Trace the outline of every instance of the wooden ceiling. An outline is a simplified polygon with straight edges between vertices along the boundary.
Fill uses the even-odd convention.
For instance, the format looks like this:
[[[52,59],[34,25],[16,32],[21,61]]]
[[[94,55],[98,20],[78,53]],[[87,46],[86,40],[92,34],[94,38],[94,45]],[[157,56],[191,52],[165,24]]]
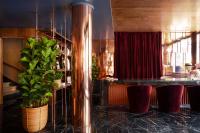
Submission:
[[[166,31],[200,31],[200,0],[111,0],[112,17],[113,21],[114,31],[118,31],[139,32],[143,32]]]

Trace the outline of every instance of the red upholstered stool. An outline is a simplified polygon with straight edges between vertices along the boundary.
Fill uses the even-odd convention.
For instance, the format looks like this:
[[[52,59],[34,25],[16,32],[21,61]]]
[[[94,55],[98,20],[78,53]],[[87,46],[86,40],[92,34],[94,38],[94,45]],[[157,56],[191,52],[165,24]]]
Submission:
[[[158,110],[162,112],[179,112],[180,110],[180,106],[183,93],[184,86],[182,85],[171,85],[167,86],[157,87],[156,90],[158,102]]]
[[[192,111],[200,112],[200,86],[189,86],[188,88],[187,86],[188,95],[191,108]]]
[[[137,113],[144,113],[148,112],[150,100],[150,95],[152,90],[152,86],[150,85],[132,85],[134,86],[129,86],[127,87],[127,91],[129,106],[130,112]]]

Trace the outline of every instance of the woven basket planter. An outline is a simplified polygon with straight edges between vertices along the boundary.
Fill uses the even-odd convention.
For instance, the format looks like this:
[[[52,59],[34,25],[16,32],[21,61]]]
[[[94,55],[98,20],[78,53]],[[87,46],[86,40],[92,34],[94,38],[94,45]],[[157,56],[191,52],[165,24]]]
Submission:
[[[41,130],[46,126],[48,117],[48,105],[46,105],[41,107],[35,108],[26,108],[22,109],[22,117],[23,125],[24,129],[28,132],[37,132]]]

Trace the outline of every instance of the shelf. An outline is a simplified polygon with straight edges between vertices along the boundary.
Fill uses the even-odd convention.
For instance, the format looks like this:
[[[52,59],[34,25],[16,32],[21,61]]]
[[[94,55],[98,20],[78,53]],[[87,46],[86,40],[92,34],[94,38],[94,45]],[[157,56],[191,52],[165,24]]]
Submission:
[[[67,83],[66,87],[69,87],[73,85],[71,83]]]
[[[67,76],[71,76],[71,70],[66,70],[66,74]],[[65,69],[57,69],[57,71],[64,72],[65,72]]]
[[[56,91],[66,88],[72,85],[70,84],[72,83],[66,83],[66,86],[64,82],[62,82],[62,84],[60,88],[53,89]]]
[[[65,71],[64,67],[63,69],[55,69],[58,71],[64,72]],[[71,72],[71,70],[66,70],[66,72]]]
[[[56,69],[54,70],[59,71],[63,74],[62,81],[62,85],[61,87],[57,89],[53,89],[53,95],[51,99],[52,109],[51,107],[52,113],[52,125],[54,130],[55,128],[56,122],[56,118],[58,115],[55,110],[56,110],[56,106],[59,104],[56,104],[57,100],[56,96],[57,94],[55,93],[61,93],[62,103],[62,112],[64,112],[63,117],[65,120],[67,112],[65,105],[67,107],[66,96],[67,89],[69,93],[69,91],[72,87],[71,80],[72,73],[71,70],[67,70],[67,69],[71,69],[71,64],[72,62],[71,57],[72,45],[72,41],[64,36],[57,32],[55,32],[54,36],[54,40],[58,41],[57,42],[57,45],[60,50],[60,54],[56,57],[56,63],[55,68],[60,68],[61,69]],[[51,30],[46,29],[42,29],[38,31],[40,36],[46,36],[51,39],[53,39],[53,34]],[[58,91],[61,90],[63,91]],[[59,67],[58,66],[59,64]]]
[[[71,40],[65,37],[59,33],[57,32],[55,32],[55,39],[60,41],[63,42],[66,40],[66,42],[71,44],[73,42]],[[52,31],[48,30],[47,30],[43,29],[45,30],[40,30],[40,32],[45,34],[46,35],[50,38],[54,38],[51,36],[53,35]]]
[[[66,70],[64,69],[56,69],[57,71],[64,72]]]

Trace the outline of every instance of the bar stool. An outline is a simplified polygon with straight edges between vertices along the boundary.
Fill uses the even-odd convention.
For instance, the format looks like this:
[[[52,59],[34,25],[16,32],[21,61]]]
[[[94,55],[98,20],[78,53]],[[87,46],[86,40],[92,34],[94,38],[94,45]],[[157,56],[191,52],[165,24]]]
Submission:
[[[148,112],[150,100],[151,90],[152,92],[152,86],[150,85],[131,85],[133,86],[129,86],[127,87],[127,91],[129,106],[130,112],[135,113],[144,113]]]
[[[187,88],[189,100],[191,109],[191,111],[200,112],[200,86],[188,86]]]
[[[156,90],[158,102],[158,110],[162,112],[179,112],[180,110],[180,106],[183,93],[184,86],[182,85],[169,85],[167,86],[157,87]]]

